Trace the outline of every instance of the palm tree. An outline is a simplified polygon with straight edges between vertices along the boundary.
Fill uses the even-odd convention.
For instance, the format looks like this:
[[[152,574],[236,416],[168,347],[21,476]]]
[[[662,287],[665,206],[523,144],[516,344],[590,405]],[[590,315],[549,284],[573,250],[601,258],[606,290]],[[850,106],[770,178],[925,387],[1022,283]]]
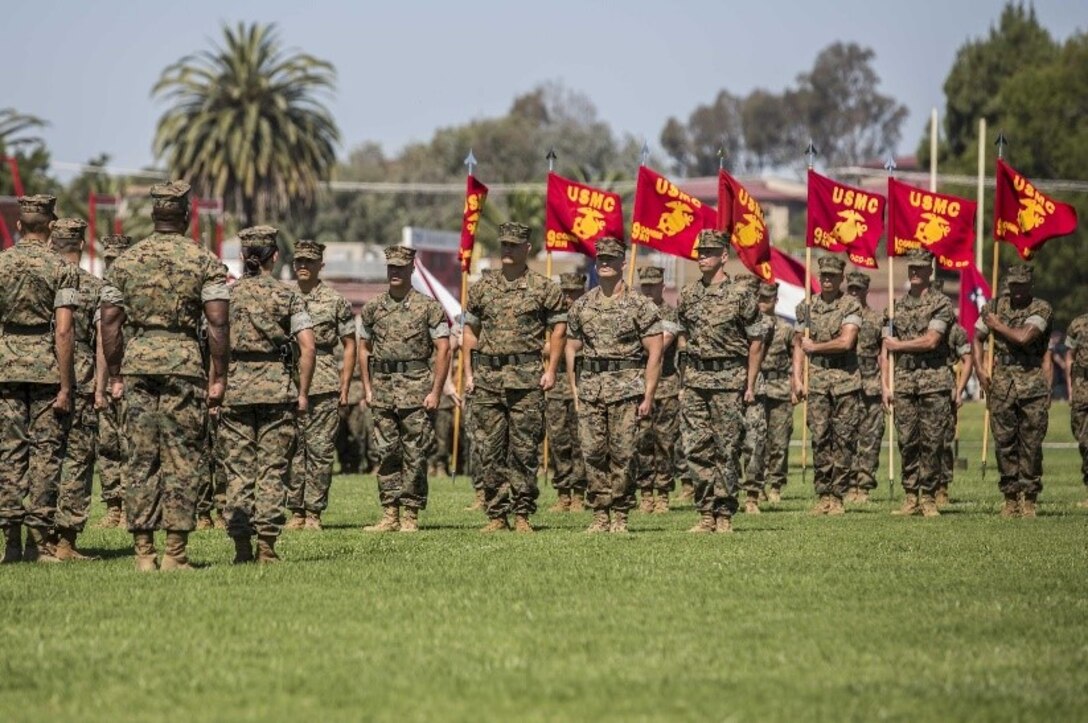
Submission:
[[[44,189],[44,185],[41,181],[48,163],[48,155],[42,138],[30,133],[47,125],[46,121],[34,116],[21,113],[12,108],[2,108],[0,112],[0,158],[11,157],[17,159],[18,168],[26,187],[25,191],[33,193]],[[9,171],[7,163],[2,163],[0,167],[0,195],[10,195],[16,191],[14,181]]]
[[[335,161],[334,145],[340,141],[337,126],[318,97],[335,89],[335,70],[331,64],[304,53],[284,50],[274,25],[239,24],[234,28],[223,26],[223,44],[185,57],[165,69],[151,92],[171,104],[158,122],[154,144],[155,155],[165,158],[173,173],[190,181],[200,194],[223,197],[229,211],[240,212],[246,226],[313,204],[319,183],[327,179]]]
[[[24,135],[27,131],[43,127],[47,125],[45,121],[35,116],[20,113],[13,108],[0,109],[0,156],[42,146],[44,143],[41,137]]]

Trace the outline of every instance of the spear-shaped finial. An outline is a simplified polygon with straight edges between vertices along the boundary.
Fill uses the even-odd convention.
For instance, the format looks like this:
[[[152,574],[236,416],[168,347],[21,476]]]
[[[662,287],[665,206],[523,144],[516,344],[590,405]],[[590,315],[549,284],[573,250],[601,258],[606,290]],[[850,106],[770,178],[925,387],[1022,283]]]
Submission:
[[[885,162],[884,167],[890,176],[894,175],[894,171],[896,170],[897,166],[893,155],[889,154]]]
[[[814,165],[815,156],[818,155],[818,151],[814,144],[814,141],[811,139],[805,151],[805,155],[807,159],[807,164],[809,169],[812,169]]]
[[[557,155],[554,147],[550,147],[546,155],[546,158],[548,162],[548,169],[551,173],[554,169],[554,164],[558,156]]]
[[[721,138],[721,140],[717,154],[719,161],[719,169],[724,171],[725,154],[726,156],[725,147],[726,139],[724,135]]]
[[[995,145],[997,148],[997,154],[998,158],[1003,158],[1004,149],[1008,142],[1003,130],[1000,130],[997,137],[995,141]]]
[[[649,148],[648,144],[645,140],[640,151],[640,165],[645,165],[649,155]]]
[[[477,160],[474,155],[470,147],[470,149],[467,156],[464,161],[464,165],[466,165],[468,169],[468,174],[473,175],[474,168],[477,164]]]

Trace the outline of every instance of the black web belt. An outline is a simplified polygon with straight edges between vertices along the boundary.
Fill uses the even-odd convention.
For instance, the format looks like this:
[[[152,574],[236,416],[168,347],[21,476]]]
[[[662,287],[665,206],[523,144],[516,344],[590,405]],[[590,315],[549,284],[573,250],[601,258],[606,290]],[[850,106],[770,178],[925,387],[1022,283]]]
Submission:
[[[485,354],[473,351],[473,363],[474,367],[482,367],[497,370],[509,365],[527,364],[532,362],[542,363],[542,358],[540,354],[534,353],[504,354],[497,355]]]
[[[643,369],[645,366],[645,360],[627,359],[603,358],[587,358],[583,360],[582,370],[594,373],[609,372],[633,369]]]
[[[371,370],[385,374],[402,373],[426,370],[429,369],[429,359],[401,360],[380,360],[370,359]]]

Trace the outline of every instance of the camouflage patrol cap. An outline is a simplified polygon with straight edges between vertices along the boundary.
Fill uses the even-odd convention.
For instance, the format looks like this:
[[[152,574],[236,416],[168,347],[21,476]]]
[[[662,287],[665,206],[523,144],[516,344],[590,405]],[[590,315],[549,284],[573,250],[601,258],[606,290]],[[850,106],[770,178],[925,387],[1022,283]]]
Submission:
[[[587,278],[585,274],[577,272],[571,272],[569,273],[561,273],[559,282],[561,290],[568,291],[584,291]]]
[[[853,271],[847,274],[847,288],[853,288],[868,289],[871,281],[870,277],[865,273],[857,271]]]
[[[778,283],[768,283],[764,282],[760,284],[758,291],[758,298],[764,300],[770,300],[777,297],[779,287]]]
[[[846,264],[844,260],[837,256],[830,255],[820,257],[817,262],[820,273],[843,274]]]
[[[664,268],[656,266],[645,266],[640,268],[638,272],[640,283],[647,284],[654,284],[663,283],[664,279]]]
[[[905,255],[907,268],[925,268],[932,269],[933,261],[933,254],[923,249],[914,249]]]
[[[384,249],[387,266],[411,266],[414,262],[416,249],[403,246],[391,246]]]
[[[102,243],[102,254],[104,259],[114,259],[122,254],[128,248],[132,245],[132,237],[127,235],[118,234],[103,236]]]
[[[278,230],[273,227],[265,225],[259,225],[242,229],[238,234],[242,246],[246,248],[277,247],[277,241]]]
[[[24,216],[45,216],[52,220],[56,218],[55,211],[56,197],[51,195],[41,194],[27,196],[22,196],[18,198],[18,202],[20,209],[20,214]]]
[[[726,248],[728,240],[725,234],[719,231],[711,229],[702,229],[698,235],[696,245],[697,250],[711,249],[718,250]]]
[[[189,183],[183,180],[177,180],[167,183],[153,185],[150,190],[150,195],[153,200],[156,207],[165,206],[181,205],[186,203],[191,187]]]
[[[598,240],[596,244],[596,251],[597,257],[623,257],[625,254],[626,246],[622,240],[612,237],[605,237]]]
[[[295,246],[294,258],[299,259],[322,260],[325,248],[325,244],[310,240],[300,240]]]
[[[1008,268],[1005,279],[1009,284],[1018,283],[1031,283],[1033,279],[1033,266],[1030,264],[1016,264]]]
[[[88,224],[80,218],[62,218],[54,222],[51,236],[54,241],[61,240],[71,240],[82,241]]]
[[[499,225],[498,239],[500,243],[506,243],[517,244],[530,242],[531,236],[531,230],[529,226],[516,222],[507,222]]]

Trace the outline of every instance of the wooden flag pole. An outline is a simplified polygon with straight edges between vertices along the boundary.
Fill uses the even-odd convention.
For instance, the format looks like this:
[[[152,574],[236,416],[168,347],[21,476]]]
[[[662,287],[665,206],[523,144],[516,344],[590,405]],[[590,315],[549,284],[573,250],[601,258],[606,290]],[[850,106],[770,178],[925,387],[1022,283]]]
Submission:
[[[888,371],[889,385],[893,403],[888,409],[888,442],[889,446],[888,467],[889,501],[893,499],[894,493],[896,445],[895,424],[894,394],[895,384],[895,358],[894,353],[889,353],[887,362],[890,367]],[[889,220],[889,232],[886,236],[886,241],[888,260],[888,316],[892,334],[894,335],[895,302],[894,273],[894,241],[890,232],[891,224]],[[885,165],[890,177],[894,176],[896,166],[894,158],[890,157]],[[935,163],[931,163],[931,190],[935,190]],[[936,109],[931,118],[931,135],[936,129]],[[931,136],[931,153],[936,153],[933,149]]]
[[[458,346],[455,385],[460,404],[455,404],[454,411],[453,439],[451,454],[452,482],[456,483],[458,472],[459,449],[462,414],[462,408],[465,403],[464,396],[464,380],[465,352],[464,348],[465,308],[467,301],[468,278],[471,268],[471,256],[466,264],[462,259],[461,266],[460,300],[461,308],[461,341]],[[476,160],[471,148],[464,162],[468,169],[468,177],[472,177]]]
[[[983,433],[980,464],[982,479],[984,482],[987,468],[991,413],[987,397],[983,423]],[[996,308],[996,301],[1000,295],[998,287],[999,279],[999,243],[995,232],[994,236],[992,256],[991,285],[991,294]],[[985,362],[987,376],[992,380],[995,351],[995,339],[991,329],[989,335],[987,353]],[[996,142],[998,159],[1003,158],[1004,147],[1007,142],[1003,132],[999,132]],[[998,197],[995,191],[995,214]]]
[[[802,428],[801,453],[802,483],[807,485],[808,439],[808,418],[809,412],[808,395],[810,371],[809,355],[805,353],[803,365],[803,387],[802,413],[803,421]],[[811,247],[806,238],[805,267],[805,299],[806,317],[803,335],[806,340],[810,337],[812,288],[811,260],[812,256]],[[806,152],[808,170],[812,170],[817,151],[811,139]]]
[[[542,467],[544,471],[544,487],[547,487],[549,471],[549,449],[550,443],[549,436],[547,432],[547,423],[545,419],[545,427],[542,448]],[[551,248],[546,248],[546,275],[548,279],[551,279],[553,271],[553,258]],[[546,159],[548,163],[549,178],[554,169],[554,164],[557,157],[554,147],[550,147],[546,155]],[[544,350],[549,352],[548,345],[550,336],[547,326],[545,324],[544,337]],[[547,190],[545,201],[547,205]]]

